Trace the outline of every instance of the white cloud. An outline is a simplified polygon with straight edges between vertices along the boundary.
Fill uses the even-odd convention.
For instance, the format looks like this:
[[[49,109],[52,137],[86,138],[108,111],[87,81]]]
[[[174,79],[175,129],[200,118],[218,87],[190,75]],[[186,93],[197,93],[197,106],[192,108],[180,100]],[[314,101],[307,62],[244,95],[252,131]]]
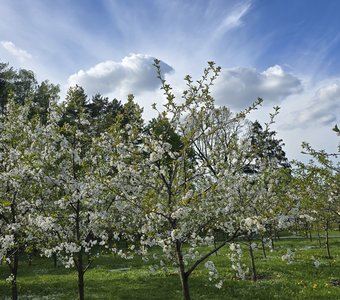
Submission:
[[[335,80],[318,88],[314,94],[308,106],[300,111],[296,111],[292,113],[292,115],[295,121],[293,126],[307,127],[313,124],[320,124],[328,126],[331,126],[339,120],[340,112],[340,80]]]
[[[264,99],[265,103],[277,103],[292,94],[298,93],[302,91],[302,85],[300,79],[293,75],[285,72],[279,64],[274,66],[270,67],[261,73],[257,72],[256,69],[239,67],[230,69],[223,69],[214,87],[214,95],[218,104],[222,104],[233,108],[242,109],[248,106],[259,97]]]
[[[17,47],[13,42],[9,41],[1,41],[1,45],[12,55],[17,58],[22,62],[28,60],[32,59],[32,55],[26,51]]]
[[[231,13],[230,13],[224,17],[222,21],[221,21],[214,34],[214,37],[218,37],[233,29],[242,25],[242,18],[247,14],[251,7],[251,3],[250,2],[246,2],[239,5],[234,8]]]
[[[69,77],[68,82],[71,86],[77,84],[83,87],[87,93],[92,95],[96,93],[107,94],[113,94],[117,97],[123,97],[130,93],[137,95],[145,91],[153,90],[158,88],[160,84],[160,80],[157,78],[156,69],[153,65],[154,61],[154,57],[140,54],[132,54],[125,57],[119,62],[116,62],[111,60],[100,63],[87,70],[81,70]],[[161,69],[163,74],[172,72],[173,68],[161,61]]]
[[[286,149],[289,157],[307,162],[310,157],[300,153],[302,149],[301,146],[302,140],[310,143],[314,149],[324,149],[329,153],[334,152],[338,144],[338,140],[332,129],[335,123],[340,123],[340,79],[330,79],[320,82],[316,82],[307,77],[303,77],[304,89],[302,93],[289,96],[281,107],[281,111],[276,120],[274,127],[286,144]]]

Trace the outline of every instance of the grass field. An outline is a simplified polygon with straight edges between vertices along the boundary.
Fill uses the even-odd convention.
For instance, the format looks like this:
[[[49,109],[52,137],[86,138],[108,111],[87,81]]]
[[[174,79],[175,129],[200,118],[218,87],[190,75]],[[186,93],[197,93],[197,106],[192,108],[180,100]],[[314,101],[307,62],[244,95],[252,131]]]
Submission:
[[[332,259],[325,258],[326,251],[324,247],[320,248],[317,240],[310,241],[306,239],[281,239],[276,242],[274,251],[268,253],[267,259],[263,259],[261,250],[255,250],[257,268],[260,279],[256,282],[235,279],[227,254],[228,248],[221,250],[218,254],[211,257],[225,281],[222,289],[217,289],[208,279],[207,270],[202,266],[193,273],[190,279],[190,286],[192,299],[312,299],[340,299],[340,238],[332,238],[331,243]],[[131,260],[125,260],[107,255],[97,259],[85,275],[85,299],[180,299],[182,298],[179,279],[175,271],[166,273],[159,271],[152,273],[148,269],[152,262],[152,258],[147,264],[138,257]],[[32,265],[28,266],[27,261],[22,257],[18,275],[19,299],[77,299],[77,280],[75,271],[60,267],[54,268],[52,259],[34,257]],[[5,280],[9,274],[7,265],[0,265],[0,299],[10,299],[10,290]],[[296,253],[294,260],[290,265],[281,260],[281,256],[287,252],[287,247]],[[312,255],[322,264],[317,268],[313,265]],[[244,261],[250,267],[250,261],[245,250]],[[127,270],[114,270],[120,268],[130,268]]]

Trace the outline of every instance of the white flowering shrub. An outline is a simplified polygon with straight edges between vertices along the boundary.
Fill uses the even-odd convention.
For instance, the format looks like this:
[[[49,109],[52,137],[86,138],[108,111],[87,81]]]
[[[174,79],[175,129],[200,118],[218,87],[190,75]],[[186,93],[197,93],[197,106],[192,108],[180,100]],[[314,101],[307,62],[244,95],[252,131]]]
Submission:
[[[213,262],[211,261],[206,261],[204,265],[208,271],[208,277],[209,281],[213,282],[216,288],[221,289],[223,285],[223,281],[220,277],[220,275]]]
[[[245,280],[246,276],[249,272],[249,268],[244,264],[242,262],[243,252],[241,248],[240,244],[235,243],[231,243],[229,247],[230,251],[229,258],[231,262],[231,266],[232,268],[235,272],[236,277],[241,278],[239,279]]]
[[[281,260],[287,262],[287,264],[291,264],[293,262],[295,255],[295,254],[292,250],[288,248],[287,251],[287,253],[283,255],[282,256],[281,258],[283,259]]]

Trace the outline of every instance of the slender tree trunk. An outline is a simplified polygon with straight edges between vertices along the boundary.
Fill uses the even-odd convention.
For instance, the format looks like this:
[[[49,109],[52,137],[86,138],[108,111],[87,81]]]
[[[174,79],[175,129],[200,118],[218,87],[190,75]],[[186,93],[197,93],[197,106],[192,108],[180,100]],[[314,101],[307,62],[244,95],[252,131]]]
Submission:
[[[84,300],[84,279],[83,262],[83,256],[81,250],[78,254],[77,263],[78,261],[78,284],[79,296],[79,300]]]
[[[331,258],[330,250],[329,239],[329,221],[327,221],[326,224],[326,243],[327,255],[330,260]]]
[[[249,240],[249,251],[251,259],[252,273],[252,280],[255,281],[257,280],[257,274],[256,270],[255,261],[252,245],[251,240]]]
[[[264,240],[264,236],[261,236],[261,242],[262,248],[263,256],[266,260],[266,253]]]
[[[274,245],[275,247],[274,243],[274,240],[272,235],[270,236],[271,242],[271,247],[274,251]]]
[[[308,240],[309,236],[309,228],[307,222],[305,222],[304,227],[305,232],[305,236]]]
[[[312,237],[312,227],[310,223],[309,226],[309,238],[312,243],[313,238]]]
[[[215,250],[217,247],[216,241],[214,237],[214,243],[213,241],[214,245]],[[218,251],[216,251],[215,254],[215,256],[218,256]]]
[[[12,300],[17,300],[18,298],[18,294],[16,281],[16,277],[14,277],[12,281],[11,288]]]
[[[19,249],[18,250],[17,248],[13,254],[13,265],[9,265],[11,273],[12,278],[13,276],[11,283],[11,288],[12,300],[16,300],[18,299],[17,280],[18,265],[19,259],[19,255],[18,253]]]
[[[189,278],[188,274],[185,272],[185,268],[182,251],[181,246],[182,246],[180,242],[178,241],[176,241],[176,247],[177,261],[179,266],[179,270],[181,282],[183,297],[184,300],[191,300],[189,289],[189,281],[188,283]]]
[[[318,233],[316,234],[318,234],[319,248],[321,248],[322,247],[320,233],[318,229]]]
[[[53,253],[53,260],[54,268],[57,268],[57,254],[55,253]]]
[[[76,263],[78,274],[78,282],[79,300],[84,300],[84,272],[83,251],[83,247],[81,247],[77,255]],[[77,240],[79,243],[81,239],[80,226],[80,215],[81,207],[79,199],[77,202],[76,211],[76,220],[75,218],[76,226],[76,234]]]
[[[32,266],[32,258],[33,256],[31,252],[28,254],[28,265],[31,266]]]
[[[19,246],[18,246],[17,247],[12,254],[13,258],[13,266],[10,262],[9,266],[11,271],[12,278],[11,287],[12,296],[12,300],[16,300],[18,299],[17,280],[17,276],[19,260]],[[15,224],[16,222],[16,206],[15,202],[16,198],[16,192],[14,192],[13,198],[10,208],[11,206],[12,223]],[[13,232],[14,240],[14,244],[18,245],[18,241],[17,233]]]
[[[181,274],[181,282],[183,295],[183,299],[185,300],[189,300],[191,299],[189,289],[189,281],[188,283],[189,277],[185,274]]]

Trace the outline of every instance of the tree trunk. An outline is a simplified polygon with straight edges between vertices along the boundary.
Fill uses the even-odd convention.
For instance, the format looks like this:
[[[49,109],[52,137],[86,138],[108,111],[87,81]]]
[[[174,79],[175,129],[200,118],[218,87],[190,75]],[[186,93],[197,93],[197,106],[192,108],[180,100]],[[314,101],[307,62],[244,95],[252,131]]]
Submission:
[[[13,265],[9,262],[9,267],[11,271],[12,280],[11,283],[12,300],[17,300],[18,298],[17,281],[17,277],[19,258],[19,246],[17,246],[17,248],[12,252],[11,256],[13,256]],[[16,224],[16,196],[17,192],[15,191],[13,195],[13,197],[12,202],[10,206],[11,210],[11,220],[12,224]],[[14,241],[15,245],[18,245],[18,239],[17,234],[14,230],[13,233]]]
[[[271,242],[271,247],[274,251],[274,245],[275,247],[274,243],[274,240],[272,235],[270,236]]]
[[[31,252],[28,254],[28,265],[31,266],[32,266],[32,256],[33,256]]]
[[[319,248],[321,248],[322,247],[320,233],[318,229],[318,233],[316,234],[318,234]]]
[[[17,300],[18,298],[18,294],[16,280],[16,278],[15,275],[12,281],[11,288],[12,300]]]
[[[309,238],[311,242],[313,241],[312,232],[312,227],[310,223],[309,228]]]
[[[264,236],[261,236],[261,240],[262,248],[263,256],[266,260],[266,253],[264,241]]]
[[[53,253],[53,262],[54,268],[57,268],[57,254],[55,253]]]
[[[189,281],[189,275],[185,272],[185,268],[182,251],[181,248],[181,244],[177,239],[176,243],[176,247],[177,261],[178,263],[182,289],[183,297],[184,300],[191,300],[189,289],[189,284],[188,279]]]
[[[78,264],[78,284],[79,296],[79,300],[84,300],[84,279],[83,262],[83,256],[81,250],[78,254],[78,260],[77,258]]]
[[[189,289],[189,284],[188,279],[189,279],[187,275],[185,274],[181,274],[181,282],[183,295],[183,299],[185,300],[189,300],[191,299]]]
[[[329,221],[327,221],[326,224],[326,246],[328,259],[331,259],[332,258],[330,252],[329,237]]]
[[[84,300],[84,272],[83,251],[83,247],[81,246],[79,251],[77,255],[76,264],[77,269],[78,273],[78,282],[79,300]],[[77,201],[76,210],[76,216],[75,220],[76,230],[76,237],[78,242],[80,243],[81,239],[80,226],[80,218],[81,204],[79,200]]]
[[[13,256],[14,262],[13,260],[13,265],[8,265],[10,266],[11,274],[13,277],[11,283],[11,288],[12,300],[16,300],[18,299],[17,280],[17,273],[18,269],[19,255],[18,253],[19,249],[16,249],[14,253],[13,252]]]
[[[255,261],[253,250],[251,243],[251,241],[249,241],[249,250],[251,259],[252,273],[252,280],[255,281],[257,280],[257,274],[256,270]]]
[[[309,237],[309,228],[307,222],[304,223],[305,236],[308,240]]]
[[[217,247],[216,241],[214,237],[214,243],[213,241],[214,245],[215,250]],[[215,254],[215,256],[218,256],[218,251],[216,251]]]

